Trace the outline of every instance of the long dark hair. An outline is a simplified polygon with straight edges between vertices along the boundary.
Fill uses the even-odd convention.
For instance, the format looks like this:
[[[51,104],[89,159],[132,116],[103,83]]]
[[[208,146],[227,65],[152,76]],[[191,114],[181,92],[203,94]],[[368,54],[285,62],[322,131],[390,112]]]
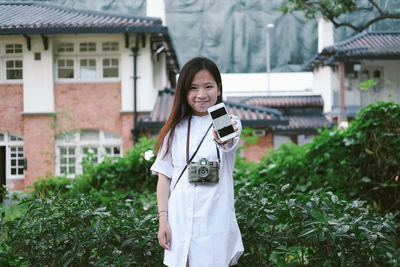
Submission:
[[[169,117],[159,133],[156,144],[157,152],[159,152],[164,140],[169,132],[169,136],[166,145],[167,146],[163,158],[167,156],[170,150],[175,128],[184,118],[193,112],[187,101],[187,96],[194,77],[196,73],[202,70],[207,70],[214,78],[220,93],[217,100],[217,103],[222,102],[222,84],[220,72],[215,63],[209,59],[204,57],[195,57],[188,61],[183,67],[179,76],[177,85],[172,109]]]

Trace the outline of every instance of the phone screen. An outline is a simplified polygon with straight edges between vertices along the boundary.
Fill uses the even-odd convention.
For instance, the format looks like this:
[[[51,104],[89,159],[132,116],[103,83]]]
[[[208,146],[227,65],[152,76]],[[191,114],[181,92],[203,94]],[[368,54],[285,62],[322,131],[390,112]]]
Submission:
[[[211,112],[210,113],[211,116],[214,122],[214,124],[217,130],[220,137],[226,136],[230,134],[234,133],[234,129],[231,123],[231,121],[224,107],[222,107],[218,109]]]

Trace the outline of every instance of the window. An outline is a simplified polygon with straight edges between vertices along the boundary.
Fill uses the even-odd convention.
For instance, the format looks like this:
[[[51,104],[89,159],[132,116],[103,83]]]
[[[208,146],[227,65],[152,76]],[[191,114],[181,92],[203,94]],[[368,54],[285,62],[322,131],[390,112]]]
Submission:
[[[5,46],[6,50],[6,54],[9,54],[22,53],[22,45],[20,44],[9,44]]]
[[[374,92],[379,92],[381,89],[381,74],[379,70],[375,70],[373,73],[373,77],[376,84],[375,84],[373,88]]]
[[[76,148],[74,147],[60,147],[60,173],[63,174],[74,174],[76,173],[76,169],[75,165],[76,161]]]
[[[22,79],[22,60],[7,60],[6,63],[6,79],[9,80],[15,80]]]
[[[62,44],[58,44],[57,48],[57,52],[73,52],[74,50],[74,44],[72,43],[60,43]]]
[[[74,61],[71,59],[59,59],[58,58],[57,63],[58,71],[57,69],[58,77],[59,78],[74,78]]]
[[[10,167],[11,175],[23,175],[24,173],[24,150],[23,146],[11,146],[10,149],[10,158],[11,162]]]
[[[103,59],[103,77],[105,78],[118,77],[119,67],[119,60],[115,58],[105,58],[107,59]]]
[[[96,51],[96,43],[92,42],[83,42],[85,43],[80,43],[80,52],[92,52]]]
[[[121,150],[119,146],[113,146],[109,147],[105,147],[105,153],[107,157],[120,157],[121,155]]]
[[[119,46],[118,42],[104,42],[102,45],[102,50],[105,51],[117,51],[119,50]]]
[[[98,149],[95,147],[83,147],[82,150],[82,159],[83,161],[86,160],[93,163],[97,163],[98,161]]]
[[[6,152],[5,158],[6,172],[6,179],[23,179],[24,177],[25,166],[24,149],[24,142],[22,137],[12,134],[5,132],[0,132],[0,145],[4,147]]]
[[[96,60],[94,59],[81,59],[80,62],[80,78],[95,78],[97,77],[96,70]]]
[[[84,130],[67,132],[59,135],[56,138],[56,175],[64,174],[70,177],[72,177],[82,172],[85,165],[81,166],[83,162],[99,163],[107,157],[120,157],[122,154],[122,138],[117,134],[105,131],[92,129],[86,129]]]

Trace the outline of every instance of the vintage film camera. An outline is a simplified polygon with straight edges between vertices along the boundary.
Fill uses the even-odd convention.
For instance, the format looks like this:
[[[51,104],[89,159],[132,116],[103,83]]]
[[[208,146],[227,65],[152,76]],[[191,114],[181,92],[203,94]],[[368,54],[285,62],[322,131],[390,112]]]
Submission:
[[[219,166],[218,162],[210,161],[209,161],[205,158],[201,158],[199,161],[195,162],[191,162],[189,166],[189,182],[194,183],[204,182],[217,183],[219,180],[219,173],[218,175]]]

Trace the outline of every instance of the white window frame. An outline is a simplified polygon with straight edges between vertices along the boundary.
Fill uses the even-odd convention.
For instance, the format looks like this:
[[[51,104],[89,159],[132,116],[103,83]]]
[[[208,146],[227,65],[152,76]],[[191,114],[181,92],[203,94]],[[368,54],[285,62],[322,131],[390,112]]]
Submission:
[[[96,58],[92,58],[88,57],[86,58],[80,58],[78,62],[79,62],[79,78],[83,80],[86,80],[97,79],[99,75],[98,70],[98,66]],[[95,64],[94,67],[89,66],[85,66],[85,68],[90,69],[94,69],[95,71],[95,76],[93,77],[82,77],[82,61],[86,61],[87,64],[90,65],[90,61],[94,61]]]
[[[61,54],[70,54],[75,52],[75,46],[74,42],[61,42],[57,44],[55,50],[56,48],[56,53]],[[67,45],[68,47],[71,43],[72,47],[72,51],[65,51],[66,47]],[[64,51],[59,51],[59,50],[61,47]]]
[[[56,41],[54,47],[54,64],[55,82],[62,83],[100,82],[117,82],[121,81],[120,74],[121,76],[121,40],[106,41],[102,38],[94,41],[88,38],[86,38],[79,40],[68,40],[64,38]],[[74,60],[74,78],[58,78],[58,60]],[[81,77],[81,60],[85,60],[88,59],[96,59],[96,77],[89,77],[87,78]],[[115,59],[118,61],[118,65],[111,68],[118,68],[118,77],[104,77],[103,72],[104,72],[103,59]],[[95,43],[96,51],[80,51],[81,44],[87,44],[89,43]],[[59,52],[58,49],[59,45],[65,44],[68,43],[73,43],[73,47],[74,51],[63,51]],[[117,44],[117,50],[107,51],[103,51],[103,44],[109,44],[111,50],[113,42]]]
[[[77,74],[76,65],[75,59],[70,57],[59,57],[61,58],[57,58],[56,61],[55,67],[56,69],[55,71],[56,77],[59,81],[60,80],[70,81],[76,79]],[[73,68],[72,66],[73,72],[73,77],[71,78],[59,77],[59,73],[58,72],[59,68],[58,63],[59,65],[59,60],[64,60],[66,64],[67,59],[68,60],[72,60],[73,64]],[[68,69],[70,68],[63,67],[63,69]]]
[[[101,47],[103,52],[118,52],[119,50],[119,42],[115,41],[106,41],[101,43]],[[112,49],[115,48],[116,45],[116,49]]]
[[[82,174],[82,161],[86,155],[83,152],[84,148],[92,148],[97,149],[97,162],[99,163],[103,161],[107,156],[105,151],[106,147],[119,147],[120,151],[120,157],[123,155],[122,150],[122,136],[117,135],[117,134],[102,130],[97,130],[99,135],[97,140],[81,140],[81,131],[85,131],[84,128],[83,130],[73,131],[66,133],[70,138],[69,140],[61,139],[56,139],[55,145],[56,155],[56,175],[64,175],[61,172],[61,148],[66,147],[74,147],[76,152],[75,169],[75,174],[67,174],[66,177],[73,178],[77,175]],[[107,138],[107,134],[109,136],[115,136],[115,138]]]
[[[24,64],[23,59],[24,45],[19,41],[13,41],[1,42],[0,40],[0,83],[5,84],[20,84],[23,82],[23,78],[24,74],[23,67]],[[22,78],[20,79],[7,79],[7,61],[11,61],[10,60],[15,62],[17,60],[22,62],[22,68],[21,66],[22,74]],[[6,46],[8,46],[9,45],[13,45],[15,50],[15,45],[20,45],[22,49],[21,52],[13,53],[6,53]]]
[[[103,79],[115,79],[120,77],[120,59],[116,57],[105,57],[101,59],[102,68],[101,69],[101,75]],[[104,77],[104,70],[107,69],[115,69],[113,68],[117,68],[117,76],[115,77]],[[103,60],[110,60],[110,65],[106,67],[105,68]],[[112,65],[112,60],[117,60],[118,62],[119,63],[115,66],[116,65]]]
[[[4,45],[5,48],[4,52],[6,55],[10,55],[21,54],[23,53],[23,48],[22,44],[18,43],[9,43]],[[13,51],[10,53],[7,52],[7,46],[13,46]],[[15,52],[17,44],[21,49],[21,51],[19,52]]]
[[[16,134],[13,134],[6,132],[1,131],[0,133],[4,136],[4,140],[0,140],[0,146],[5,146],[6,150],[6,180],[19,180],[24,179],[25,175],[25,168],[24,170],[24,174],[21,175],[17,173],[18,174],[12,175],[11,172],[11,162],[12,158],[11,157],[11,148],[15,147],[24,149],[23,150],[23,155],[22,160],[26,159],[25,158],[25,155],[24,142],[22,137]],[[12,136],[17,138],[17,140],[11,140]],[[17,156],[17,160],[19,159]],[[18,162],[17,165],[19,166]]]

